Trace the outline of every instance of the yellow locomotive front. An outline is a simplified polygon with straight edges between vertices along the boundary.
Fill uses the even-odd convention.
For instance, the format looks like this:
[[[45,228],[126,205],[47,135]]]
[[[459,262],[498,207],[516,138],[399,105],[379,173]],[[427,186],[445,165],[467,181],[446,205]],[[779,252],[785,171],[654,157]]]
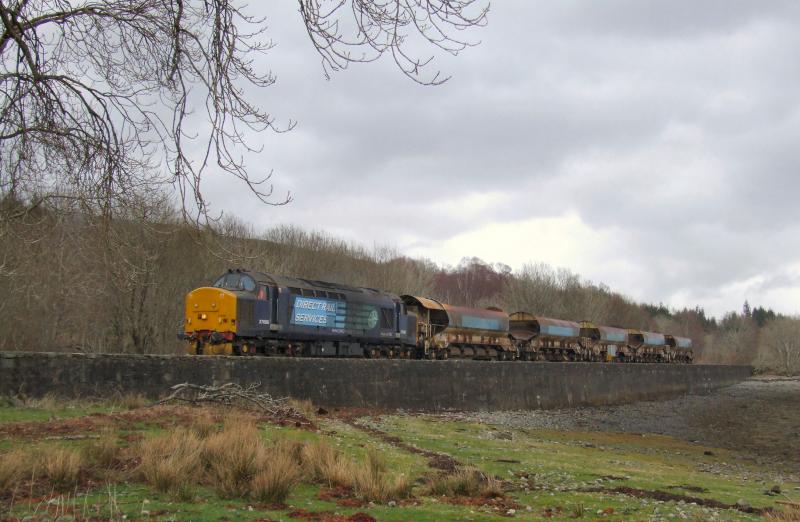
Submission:
[[[191,291],[186,295],[185,308],[184,339],[188,341],[186,350],[188,354],[231,355],[234,351],[233,343],[237,330],[236,318],[237,314],[237,295],[229,290],[216,287],[202,287]]]

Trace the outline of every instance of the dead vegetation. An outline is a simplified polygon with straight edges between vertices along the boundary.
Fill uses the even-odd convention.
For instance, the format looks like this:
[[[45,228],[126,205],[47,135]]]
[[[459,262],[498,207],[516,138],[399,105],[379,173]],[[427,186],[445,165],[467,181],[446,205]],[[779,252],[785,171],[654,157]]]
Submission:
[[[88,467],[85,459],[79,451],[59,448],[51,451],[45,451],[40,457],[42,465],[45,475],[49,480],[53,488],[57,491],[68,491],[78,484],[79,474]]]
[[[390,500],[410,498],[413,482],[404,474],[392,474],[388,472],[388,468],[385,458],[374,449],[370,449],[367,454],[367,458],[365,462],[354,466],[352,474],[352,486],[356,496],[363,501],[374,501],[385,502]]]
[[[223,430],[208,437],[202,444],[201,459],[209,483],[221,498],[240,498],[249,496],[254,477],[265,466],[267,459],[267,448],[258,435],[258,430],[254,424],[238,417],[233,417],[226,420]]]
[[[251,480],[251,496],[258,501],[271,504],[283,504],[301,477],[301,470],[292,452],[288,451],[286,446],[276,445],[271,450],[267,452],[264,464]]]
[[[160,435],[143,440],[133,451],[140,462],[135,475],[158,491],[182,499],[191,498],[191,485],[205,485],[210,487],[223,499],[245,498],[267,503],[280,504],[284,502],[294,486],[303,481],[343,488],[363,502],[381,502],[409,498],[414,482],[404,475],[390,472],[384,458],[375,451],[369,451],[365,460],[361,462],[351,459],[324,442],[319,441],[304,443],[286,440],[279,440],[269,443],[262,438],[253,418],[240,415],[228,415],[220,430],[206,418],[198,427],[179,427]]]
[[[485,474],[473,467],[462,467],[450,473],[440,474],[428,480],[426,491],[430,496],[495,498],[503,495],[502,481],[493,476]]]
[[[199,438],[191,431],[180,427],[168,433],[157,437],[146,439],[140,444],[138,453],[141,460],[137,472],[140,478],[154,487],[157,491],[173,495],[179,498],[185,498],[190,494],[187,487],[190,482],[200,468],[200,453]]]
[[[101,469],[107,469],[112,468],[118,457],[120,451],[119,442],[119,438],[112,428],[104,428],[97,439],[93,439],[89,444],[84,447],[84,456],[95,466]]]
[[[0,457],[0,491],[10,491],[17,486],[27,474],[31,472],[31,457],[27,451],[17,449],[4,454]]]
[[[157,404],[162,405],[178,402],[196,406],[209,404],[223,406],[227,409],[235,409],[255,411],[271,416],[297,420],[304,422],[309,422],[301,411],[293,407],[288,397],[273,398],[269,393],[259,391],[262,383],[252,383],[244,387],[236,383],[230,382],[218,386],[183,383],[171,386],[171,393],[163,399],[159,400]],[[311,401],[306,401],[309,405]],[[308,407],[304,403],[303,407]]]
[[[777,502],[785,508],[781,510],[772,510],[764,515],[764,519],[771,522],[800,522],[800,503],[794,502],[784,502],[781,501]]]

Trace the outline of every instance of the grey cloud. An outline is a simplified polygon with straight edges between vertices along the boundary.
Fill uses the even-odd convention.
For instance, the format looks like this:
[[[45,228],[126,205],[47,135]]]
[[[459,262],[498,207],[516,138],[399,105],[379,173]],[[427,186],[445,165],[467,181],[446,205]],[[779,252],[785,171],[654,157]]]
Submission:
[[[402,247],[439,242],[491,222],[510,223],[526,219],[577,213],[585,224],[599,232],[612,231],[616,241],[609,256],[622,255],[648,277],[632,283],[624,273],[607,275],[611,287],[655,302],[682,293],[700,301],[716,295],[724,286],[762,274],[777,285],[797,286],[793,279],[775,277],[800,260],[800,240],[796,230],[800,156],[800,62],[795,58],[800,38],[795,27],[800,5],[793,1],[760,2],[720,0],[687,3],[622,1],[599,2],[495,2],[488,27],[473,34],[483,42],[454,58],[439,56],[439,66],[454,78],[442,87],[420,87],[405,79],[389,60],[354,66],[327,81],[293,8],[279,3],[264,5],[277,47],[257,63],[277,73],[278,85],[256,93],[260,103],[280,120],[298,119],[298,129],[284,135],[253,136],[265,146],[264,154],[250,159],[259,169],[275,168],[276,191],[291,189],[297,199],[289,207],[265,208],[223,180],[210,180],[216,204],[262,227],[282,221],[340,233],[366,243],[391,243]],[[497,203],[485,209],[451,209],[452,203],[485,193],[497,194]]]

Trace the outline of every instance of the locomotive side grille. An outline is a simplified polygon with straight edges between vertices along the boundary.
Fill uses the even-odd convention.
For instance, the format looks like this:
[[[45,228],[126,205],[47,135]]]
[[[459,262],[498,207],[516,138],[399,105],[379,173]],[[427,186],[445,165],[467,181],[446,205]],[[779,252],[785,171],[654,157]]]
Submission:
[[[252,327],[255,323],[255,301],[251,300],[244,300],[240,299],[237,309],[237,323],[244,327]]]

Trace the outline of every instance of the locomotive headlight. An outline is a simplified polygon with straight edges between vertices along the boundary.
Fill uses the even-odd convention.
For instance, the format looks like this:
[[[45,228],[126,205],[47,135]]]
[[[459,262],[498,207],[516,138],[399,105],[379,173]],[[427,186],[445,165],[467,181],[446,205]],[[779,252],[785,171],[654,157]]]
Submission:
[[[202,320],[206,320],[207,318],[207,314],[203,313],[200,315],[200,319]]]

